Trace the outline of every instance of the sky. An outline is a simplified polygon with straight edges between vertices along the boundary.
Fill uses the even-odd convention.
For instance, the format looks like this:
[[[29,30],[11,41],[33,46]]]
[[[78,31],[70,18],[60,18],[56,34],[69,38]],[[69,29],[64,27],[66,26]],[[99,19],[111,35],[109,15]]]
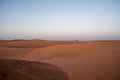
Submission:
[[[38,39],[57,40],[77,40],[75,39],[82,40],[120,40],[120,0],[0,0],[0,39],[8,40],[15,39]]]

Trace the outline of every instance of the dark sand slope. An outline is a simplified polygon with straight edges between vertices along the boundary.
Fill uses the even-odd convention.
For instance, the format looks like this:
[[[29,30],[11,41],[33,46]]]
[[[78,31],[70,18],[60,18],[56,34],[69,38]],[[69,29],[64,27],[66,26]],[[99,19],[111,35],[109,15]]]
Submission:
[[[62,71],[62,69],[51,64],[40,62],[34,62],[26,61],[20,60],[22,61],[16,60],[0,60],[0,80],[68,80],[68,77],[66,73]]]

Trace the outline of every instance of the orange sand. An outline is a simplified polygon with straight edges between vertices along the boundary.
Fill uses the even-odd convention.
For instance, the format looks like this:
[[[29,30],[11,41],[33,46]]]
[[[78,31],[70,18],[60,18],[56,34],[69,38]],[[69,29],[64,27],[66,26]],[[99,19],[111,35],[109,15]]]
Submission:
[[[68,74],[69,78],[69,80],[120,80],[120,41],[102,41],[84,42],[69,42],[69,44],[66,42],[57,42],[57,45],[54,41],[51,43],[50,41],[50,45],[51,44],[54,43],[54,45],[44,46],[39,46],[45,44],[41,42],[37,43],[40,45],[38,46],[36,41],[36,44],[33,43],[35,42],[29,43],[30,47],[26,42],[23,41],[18,41],[19,43],[13,41],[12,43],[8,42],[5,43],[1,45],[0,52],[0,58],[2,58],[1,54],[2,55],[4,55],[4,59],[8,58],[10,59],[14,58],[12,56],[14,56],[14,57],[16,56],[15,60],[16,59],[19,59],[33,61],[40,61],[50,63],[62,68]],[[13,54],[9,58],[7,55],[9,54]],[[20,54],[23,56],[20,58],[17,57]],[[48,45],[49,41],[44,45]],[[6,57],[5,56],[4,54],[6,54]],[[22,44],[23,42],[25,43],[23,44]],[[27,48],[26,46],[27,44]],[[37,44],[37,48],[36,46]]]

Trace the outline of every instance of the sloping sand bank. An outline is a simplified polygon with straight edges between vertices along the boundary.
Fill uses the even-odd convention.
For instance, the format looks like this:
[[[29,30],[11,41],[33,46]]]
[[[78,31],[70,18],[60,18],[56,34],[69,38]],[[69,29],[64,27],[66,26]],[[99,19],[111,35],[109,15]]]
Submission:
[[[19,60],[20,59],[25,55],[29,53],[32,49],[33,48],[18,48],[4,47],[0,47],[0,59],[18,59]]]
[[[51,64],[40,62],[22,61],[24,60],[18,61],[20,60],[0,60],[0,80],[68,80],[68,77],[66,73],[65,72],[64,73],[62,69]]]
[[[33,50],[27,55],[22,59],[24,59],[38,61],[42,61],[57,65],[64,69],[64,70],[69,76],[70,80],[120,80],[120,42],[86,42],[82,43],[67,45],[62,45],[54,46],[43,48],[36,48]]]

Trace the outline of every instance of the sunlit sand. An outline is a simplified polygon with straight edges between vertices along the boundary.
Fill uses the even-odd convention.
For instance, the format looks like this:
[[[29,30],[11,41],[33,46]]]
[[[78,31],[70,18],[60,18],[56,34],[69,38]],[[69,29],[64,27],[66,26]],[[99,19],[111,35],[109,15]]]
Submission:
[[[5,59],[12,60],[10,59],[19,60],[33,61],[49,63],[61,68],[68,76],[69,78],[69,80],[119,80],[120,78],[120,41],[93,41],[85,42],[76,41],[78,42],[73,41],[69,42],[61,41],[52,41],[30,40],[24,41],[8,41],[0,44],[0,59]],[[64,80],[66,79],[62,79],[60,80]],[[57,80],[56,78],[55,80]]]

